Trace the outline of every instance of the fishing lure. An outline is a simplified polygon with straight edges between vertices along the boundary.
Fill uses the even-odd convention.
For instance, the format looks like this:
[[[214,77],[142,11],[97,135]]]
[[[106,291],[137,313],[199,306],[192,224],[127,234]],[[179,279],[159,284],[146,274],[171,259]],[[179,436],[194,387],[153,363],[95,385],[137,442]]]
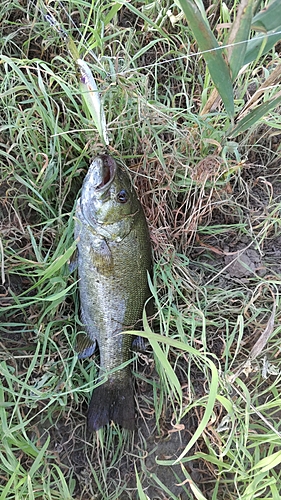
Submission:
[[[88,109],[93,119],[101,137],[107,147],[109,144],[109,140],[107,132],[106,121],[104,110],[100,95],[95,80],[89,67],[86,62],[80,59],[76,59],[76,63],[79,68],[81,76],[80,81],[80,88],[84,99]]]

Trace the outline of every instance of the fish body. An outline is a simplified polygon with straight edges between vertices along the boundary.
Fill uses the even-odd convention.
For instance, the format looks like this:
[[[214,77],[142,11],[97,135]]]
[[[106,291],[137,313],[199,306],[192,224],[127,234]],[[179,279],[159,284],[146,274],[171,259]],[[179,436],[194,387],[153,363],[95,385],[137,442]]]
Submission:
[[[84,180],[81,196],[77,203],[76,213],[75,236],[78,240],[78,267],[81,314],[88,336],[88,347],[82,352],[82,356],[92,354],[97,341],[100,355],[100,376],[108,374],[107,380],[93,391],[88,413],[88,431],[95,431],[112,420],[125,428],[133,430],[135,426],[135,414],[132,379],[129,365],[120,369],[120,365],[131,358],[132,337],[121,332],[136,328],[137,322],[141,319],[144,305],[150,295],[146,273],[151,271],[151,249],[148,228],[142,208],[126,171],[109,155],[105,154],[94,159]]]

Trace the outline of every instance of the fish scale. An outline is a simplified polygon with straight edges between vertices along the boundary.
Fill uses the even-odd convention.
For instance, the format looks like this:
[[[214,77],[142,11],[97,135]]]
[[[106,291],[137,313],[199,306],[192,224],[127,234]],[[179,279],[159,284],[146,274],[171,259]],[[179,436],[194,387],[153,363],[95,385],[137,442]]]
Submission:
[[[102,155],[93,160],[83,183],[81,197],[77,202],[76,215],[75,236],[79,237],[78,248],[78,262],[79,286],[82,320],[85,325],[91,348],[85,352],[91,354],[97,341],[100,357],[100,377],[107,374],[107,380],[94,390],[88,411],[88,429],[93,432],[112,420],[125,428],[135,429],[135,414],[132,379],[129,365],[119,370],[121,364],[131,359],[132,336],[120,332],[135,329],[141,318],[144,306],[150,295],[147,277],[147,273],[151,271],[151,248],[148,229],[143,210],[127,173],[110,155]]]

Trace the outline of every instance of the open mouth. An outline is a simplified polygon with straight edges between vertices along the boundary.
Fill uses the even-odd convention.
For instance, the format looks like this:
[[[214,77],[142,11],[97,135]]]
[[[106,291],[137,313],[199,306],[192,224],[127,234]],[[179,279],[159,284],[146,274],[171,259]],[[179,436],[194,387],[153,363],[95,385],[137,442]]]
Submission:
[[[90,225],[94,222],[98,221],[98,215],[101,205],[110,198],[110,188],[114,180],[117,170],[117,165],[114,159],[109,154],[103,154],[93,159],[83,183],[80,206],[81,207],[81,211],[85,219]]]
[[[115,175],[116,169],[116,164],[114,160],[111,156],[104,154],[105,155],[100,155],[100,157],[102,161],[102,179],[100,183],[96,186],[96,189],[99,190],[103,188],[108,184],[113,181]]]

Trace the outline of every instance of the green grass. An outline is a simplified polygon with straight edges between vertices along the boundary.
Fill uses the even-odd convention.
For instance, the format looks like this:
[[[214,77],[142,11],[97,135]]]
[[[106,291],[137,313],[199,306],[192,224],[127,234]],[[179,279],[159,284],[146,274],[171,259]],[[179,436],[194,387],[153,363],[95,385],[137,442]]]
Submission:
[[[280,130],[278,79],[274,72],[281,62],[277,46],[258,56],[232,82],[234,116],[227,112],[220,101],[214,109],[209,105],[214,86],[191,27],[181,15],[175,25],[171,24],[168,7],[175,16],[182,11],[171,2],[119,3],[70,1],[63,5],[54,1],[49,10],[76,42],[90,64],[103,97],[110,138],[110,152],[127,162],[147,215],[155,257],[154,275],[150,287],[155,300],[155,317],[152,324],[143,317],[144,335],[152,346],[134,362],[139,429],[133,435],[113,425],[89,437],[85,428],[85,416],[97,369],[92,360],[79,361],[75,352],[75,338],[84,329],[79,318],[77,275],[70,272],[68,263],[75,251],[73,220],[76,200],[91,157],[104,149],[79,92],[75,65],[61,37],[43,18],[44,4],[5,2],[1,3],[0,110],[0,239],[1,278],[0,307],[2,322],[0,373],[0,499],[143,499],[147,498],[230,499],[278,499],[281,479],[280,381],[280,267],[278,263],[280,232],[280,185],[276,179],[281,148],[273,140]],[[239,248],[238,241],[261,257],[263,271],[241,277],[230,275],[226,257]],[[228,30],[222,23],[232,23],[239,2],[227,3],[208,9],[207,19],[219,45],[227,43]],[[270,336],[249,364],[249,353],[268,325]],[[261,89],[262,101],[250,102],[250,85]],[[274,325],[268,323],[276,303]],[[236,72],[238,62],[232,58],[231,65]],[[98,62],[91,56],[91,49],[98,57]],[[81,38],[71,20],[80,28]],[[244,114],[248,104],[251,115]]]

